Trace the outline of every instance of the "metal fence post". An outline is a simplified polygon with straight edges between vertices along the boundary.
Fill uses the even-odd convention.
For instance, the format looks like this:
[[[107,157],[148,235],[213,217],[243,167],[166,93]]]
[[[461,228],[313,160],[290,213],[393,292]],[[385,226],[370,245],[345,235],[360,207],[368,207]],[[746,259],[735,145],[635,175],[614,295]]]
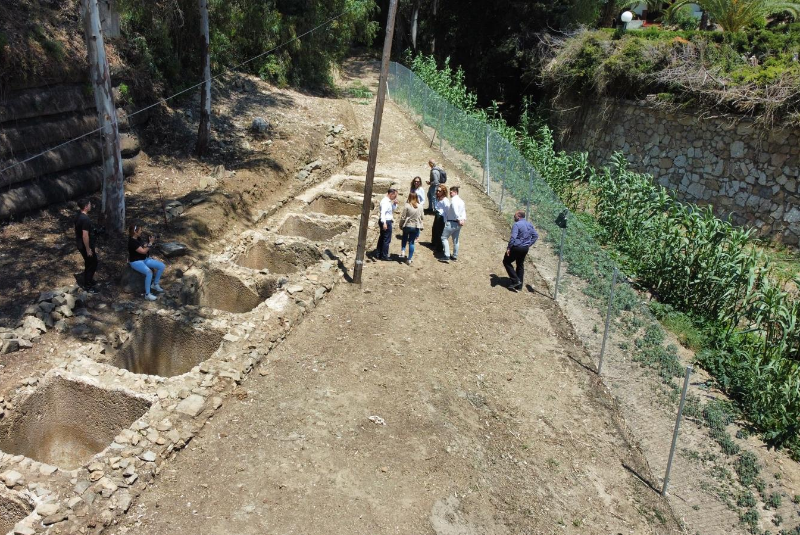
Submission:
[[[508,147],[506,146],[503,152],[503,171],[501,185],[501,195],[499,203],[499,210],[502,214],[504,196],[506,188],[507,177],[508,173]]]
[[[534,180],[534,172],[531,168],[530,175],[529,191],[528,195],[526,209],[526,219],[530,221],[530,210],[533,190]],[[562,246],[563,244],[563,233],[562,235]]]
[[[425,119],[426,115],[427,105],[427,99],[428,89],[426,85],[423,89],[423,96],[422,117],[422,124],[423,130],[424,132],[424,127],[426,123]]]
[[[566,228],[562,228],[559,251],[556,276],[555,283],[554,300],[557,300],[560,280],[560,272],[562,263],[564,242],[565,240]],[[602,362],[602,356],[601,359]]]
[[[442,146],[442,129],[443,115],[445,103],[443,99],[440,102],[439,119],[438,123],[439,141],[439,148],[441,152]]]
[[[603,338],[597,372],[599,376],[601,373],[603,363],[604,353],[608,336],[612,311],[614,292],[617,276],[617,268],[615,267],[613,271],[612,280],[609,296],[607,312],[605,322],[605,326]]]
[[[690,378],[693,371],[692,366],[686,366],[684,382],[675,425],[671,447],[666,470],[661,494],[665,496],[667,492],[670,474],[678,437],[687,392]]]
[[[488,124],[486,126],[486,139],[485,162],[484,166],[486,177],[486,193],[488,197],[490,190],[490,128]]]

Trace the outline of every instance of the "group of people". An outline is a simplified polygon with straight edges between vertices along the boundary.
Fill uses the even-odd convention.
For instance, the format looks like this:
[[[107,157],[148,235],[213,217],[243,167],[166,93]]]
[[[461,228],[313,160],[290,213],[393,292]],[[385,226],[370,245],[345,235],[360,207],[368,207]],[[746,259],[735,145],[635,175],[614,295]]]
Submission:
[[[427,197],[423,189],[421,176],[414,177],[409,188],[409,193],[399,219],[402,232],[400,258],[408,264],[412,264],[417,241],[423,228],[423,217],[426,213],[434,216],[431,235],[431,242],[435,255],[440,262],[446,263],[458,260],[461,229],[467,221],[465,202],[459,197],[459,186],[446,186],[446,172],[433,160],[429,160],[430,173]],[[525,217],[525,212],[519,211],[513,216],[515,221],[503,260],[503,264],[511,280],[509,289],[516,292],[523,287],[524,263],[530,247],[538,240],[538,234],[534,227]],[[397,209],[397,189],[391,187],[379,205],[379,237],[374,257],[379,260],[390,260],[389,251],[393,230],[394,214]],[[450,239],[453,244],[452,255],[450,249]]]
[[[429,186],[427,199],[423,188],[421,176],[414,177],[409,188],[409,193],[400,216],[400,227],[402,231],[400,258],[410,265],[413,261],[416,242],[424,226],[423,217],[425,213],[434,215],[431,239],[435,254],[440,261],[445,263],[458,260],[460,231],[467,221],[465,203],[459,196],[459,186],[448,187],[443,184],[446,180],[446,172],[431,159],[428,163],[431,169],[428,182]],[[380,203],[379,212],[379,240],[373,256],[379,260],[389,260],[389,249],[392,237],[394,218],[394,213],[397,209],[397,189],[391,187]],[[453,243],[452,255],[450,251],[450,242],[451,238]]]
[[[431,242],[435,255],[440,262],[446,263],[458,260],[461,228],[466,224],[467,217],[465,204],[459,195],[459,187],[455,185],[448,188],[445,184],[447,177],[446,172],[433,160],[429,160],[430,173],[427,196],[419,176],[414,177],[409,188],[409,193],[399,219],[402,232],[400,259],[412,265],[417,240],[424,226],[424,217],[426,213],[434,216],[431,235]],[[128,257],[130,268],[144,276],[144,298],[153,301],[157,299],[155,293],[165,292],[159,283],[165,268],[164,263],[149,256],[155,242],[154,235],[144,239],[142,225],[135,223],[128,227]],[[515,292],[523,287],[524,262],[529,249],[538,239],[537,231],[525,218],[525,212],[519,211],[515,215],[510,239],[502,262],[512,282],[509,288]],[[88,214],[92,207],[91,200],[83,199],[78,202],[79,213],[75,221],[76,246],[84,261],[83,287],[90,293],[97,292],[94,278],[98,265],[96,245],[96,232]],[[374,257],[380,260],[390,260],[389,249],[393,233],[394,214],[397,209],[397,189],[391,187],[379,205],[379,223],[380,233]],[[451,254],[450,239],[453,245]]]
[[[160,285],[161,277],[165,269],[165,263],[150,257],[150,253],[155,244],[155,237],[151,235],[146,240],[143,236],[143,230],[140,224],[134,223],[128,227],[128,254],[129,266],[135,271],[144,275],[144,298],[153,301],[157,299],[153,292],[160,293],[165,291]],[[87,292],[97,293],[97,286],[94,278],[98,267],[98,261],[96,243],[96,230],[88,215],[92,208],[92,202],[88,199],[83,199],[78,202],[79,213],[75,221],[75,230],[76,246],[84,261],[83,287]]]

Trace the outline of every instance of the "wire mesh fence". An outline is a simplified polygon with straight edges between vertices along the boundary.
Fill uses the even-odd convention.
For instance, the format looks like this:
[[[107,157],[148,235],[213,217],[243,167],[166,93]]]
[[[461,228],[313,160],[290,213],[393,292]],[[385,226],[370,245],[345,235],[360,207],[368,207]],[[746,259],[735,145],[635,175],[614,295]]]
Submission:
[[[625,419],[644,453],[652,474],[638,474],[656,491],[665,491],[668,480],[672,507],[688,526],[703,533],[732,533],[732,526],[748,529],[742,518],[748,518],[744,509],[728,497],[744,491],[733,481],[724,481],[701,460],[706,450],[722,451],[718,465],[726,465],[732,473],[739,449],[725,431],[709,429],[711,419],[705,417],[708,403],[714,399],[709,393],[707,378],[700,370],[691,384],[686,379],[690,371],[680,360],[677,345],[665,343],[665,333],[647,302],[610,252],[603,248],[582,218],[571,213],[535,167],[520,152],[514,144],[485,122],[450,104],[409,69],[393,61],[388,82],[390,98],[403,108],[460,175],[473,179],[510,223],[513,212],[523,209],[548,246],[533,248],[529,256],[550,287],[546,290],[562,307],[587,351],[586,361],[579,363],[600,375],[619,403]],[[759,514],[762,525],[798,515],[787,499],[782,506]],[[685,383],[690,387],[685,412],[688,418],[676,443],[673,438]]]

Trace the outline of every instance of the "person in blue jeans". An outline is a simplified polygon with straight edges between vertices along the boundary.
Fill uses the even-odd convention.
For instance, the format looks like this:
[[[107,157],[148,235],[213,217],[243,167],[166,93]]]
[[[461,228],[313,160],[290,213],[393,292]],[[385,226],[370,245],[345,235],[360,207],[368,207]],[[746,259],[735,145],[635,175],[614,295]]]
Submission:
[[[419,236],[420,232],[423,228],[423,209],[422,200],[419,193],[412,190],[408,197],[401,215],[400,221],[400,225],[402,229],[402,237],[400,258],[404,259],[406,246],[408,244],[409,252],[405,262],[410,265],[412,262],[415,249],[415,243]]]
[[[466,224],[466,214],[465,203],[459,196],[459,186],[453,186],[449,188],[450,198],[450,204],[447,210],[445,226],[442,232],[441,240],[443,251],[443,256],[439,261],[445,263],[449,261],[457,261],[459,252],[459,240],[461,228]],[[453,254],[450,256],[448,239],[452,237],[453,243]]]
[[[152,294],[151,290],[161,293],[164,291],[160,284],[161,277],[165,269],[165,265],[161,262],[155,259],[149,258],[150,251],[154,244],[154,239],[152,236],[147,240],[142,239],[142,228],[137,224],[131,224],[128,229],[129,237],[128,243],[129,261],[131,268],[145,276],[145,299],[152,301],[156,301],[156,296]],[[153,271],[155,271],[155,278],[153,281]]]

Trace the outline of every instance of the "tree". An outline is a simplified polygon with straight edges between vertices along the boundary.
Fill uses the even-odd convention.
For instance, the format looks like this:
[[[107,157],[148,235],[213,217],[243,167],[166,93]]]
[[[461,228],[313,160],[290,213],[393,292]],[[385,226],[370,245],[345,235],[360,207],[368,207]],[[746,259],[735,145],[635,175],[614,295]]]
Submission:
[[[771,15],[782,13],[787,13],[796,18],[800,16],[800,3],[777,0],[677,0],[668,8],[668,15],[690,4],[697,4],[709,18],[719,24],[725,32],[734,32],[739,31]]]

